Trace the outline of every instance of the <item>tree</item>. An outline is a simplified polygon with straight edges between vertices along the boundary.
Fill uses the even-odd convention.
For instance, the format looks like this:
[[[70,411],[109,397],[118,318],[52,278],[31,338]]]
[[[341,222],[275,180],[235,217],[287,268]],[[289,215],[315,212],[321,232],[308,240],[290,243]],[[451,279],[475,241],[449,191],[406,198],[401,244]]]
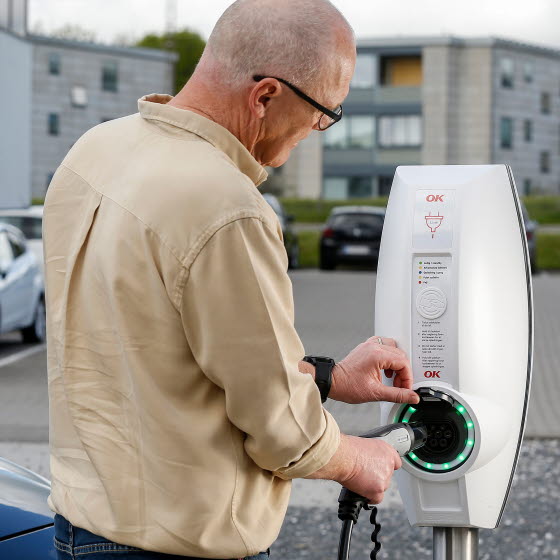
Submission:
[[[53,37],[70,40],[74,40],[84,42],[96,42],[96,34],[94,31],[81,27],[80,25],[68,23],[59,28],[48,33],[48,35]]]
[[[188,80],[194,71],[206,44],[204,40],[198,33],[185,29],[179,31],[167,33],[162,35],[150,34],[138,41],[137,46],[159,49],[175,52],[180,56],[175,67],[175,92],[178,92]]]

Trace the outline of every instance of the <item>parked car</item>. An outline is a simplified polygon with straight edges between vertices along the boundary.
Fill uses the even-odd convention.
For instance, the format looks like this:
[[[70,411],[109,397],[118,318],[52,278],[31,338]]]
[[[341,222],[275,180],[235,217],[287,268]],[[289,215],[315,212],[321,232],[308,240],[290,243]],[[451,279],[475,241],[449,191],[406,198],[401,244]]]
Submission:
[[[385,208],[372,206],[344,206],[333,208],[322,232],[320,240],[320,254],[319,265],[322,270],[331,270],[341,263],[366,263],[376,266],[379,254],[379,249],[385,214]]]
[[[33,472],[0,457],[0,558],[5,559],[46,560],[56,560],[57,556],[53,541],[54,533],[54,514],[47,505],[47,499],[50,492],[50,485],[49,481]]]
[[[15,330],[21,331],[24,342],[41,342],[45,340],[46,334],[46,321],[43,277],[36,257],[30,249],[22,232],[17,228],[8,224],[0,223],[0,333],[9,332]]]
[[[530,219],[528,212],[522,201],[521,204],[522,211],[526,234],[528,247],[529,257],[531,270],[533,273],[537,273],[536,254],[536,240],[538,225],[536,221]]]
[[[273,194],[265,193],[263,197],[276,213],[279,219],[283,233],[284,243],[288,256],[289,268],[297,268],[299,265],[299,244],[297,235],[292,226],[294,219],[292,215],[286,214],[284,209],[280,202]]]
[[[42,227],[43,209],[43,205],[34,205],[24,209],[0,209],[0,222],[8,223],[16,227],[22,231],[28,241],[28,245],[36,256],[42,273],[44,273],[43,256]]]

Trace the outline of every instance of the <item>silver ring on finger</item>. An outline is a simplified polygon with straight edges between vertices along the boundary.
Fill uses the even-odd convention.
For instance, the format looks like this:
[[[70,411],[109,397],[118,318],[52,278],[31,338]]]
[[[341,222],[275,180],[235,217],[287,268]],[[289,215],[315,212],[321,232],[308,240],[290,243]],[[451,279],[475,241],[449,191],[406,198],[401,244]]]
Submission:
[[[381,337],[379,337],[378,336],[377,341],[380,345],[383,345],[383,341]]]

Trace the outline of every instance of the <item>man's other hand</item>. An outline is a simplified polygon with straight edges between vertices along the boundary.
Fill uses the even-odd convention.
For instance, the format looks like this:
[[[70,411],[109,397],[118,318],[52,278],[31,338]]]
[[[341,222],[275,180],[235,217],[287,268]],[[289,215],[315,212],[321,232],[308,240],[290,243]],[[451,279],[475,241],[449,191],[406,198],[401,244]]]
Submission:
[[[374,336],[359,345],[350,352],[347,357],[335,365],[332,374],[332,384],[329,397],[335,400],[353,404],[377,401],[385,401],[415,404],[419,402],[419,396],[411,390],[413,378],[411,366],[405,352],[397,347],[396,343],[393,339]],[[383,370],[387,378],[393,377],[393,386],[384,385],[382,380]]]

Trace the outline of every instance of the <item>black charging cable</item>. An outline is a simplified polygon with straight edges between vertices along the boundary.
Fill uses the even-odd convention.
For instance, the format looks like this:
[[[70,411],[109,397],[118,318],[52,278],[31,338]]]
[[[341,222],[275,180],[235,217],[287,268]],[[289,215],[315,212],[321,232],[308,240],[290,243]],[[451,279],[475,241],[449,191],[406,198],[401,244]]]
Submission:
[[[371,540],[374,546],[370,554],[370,559],[375,560],[381,547],[378,537],[381,527],[377,520],[377,508],[368,503],[368,499],[348,489],[343,487],[339,496],[338,518],[343,522],[340,535],[338,554],[338,560],[349,560],[350,547],[353,527],[358,520],[359,515],[362,509],[371,510],[370,521],[374,528],[371,536]],[[399,423],[378,428],[360,437],[381,439],[393,446],[402,457],[411,451],[420,447],[424,444],[427,438],[427,429],[422,423]]]

